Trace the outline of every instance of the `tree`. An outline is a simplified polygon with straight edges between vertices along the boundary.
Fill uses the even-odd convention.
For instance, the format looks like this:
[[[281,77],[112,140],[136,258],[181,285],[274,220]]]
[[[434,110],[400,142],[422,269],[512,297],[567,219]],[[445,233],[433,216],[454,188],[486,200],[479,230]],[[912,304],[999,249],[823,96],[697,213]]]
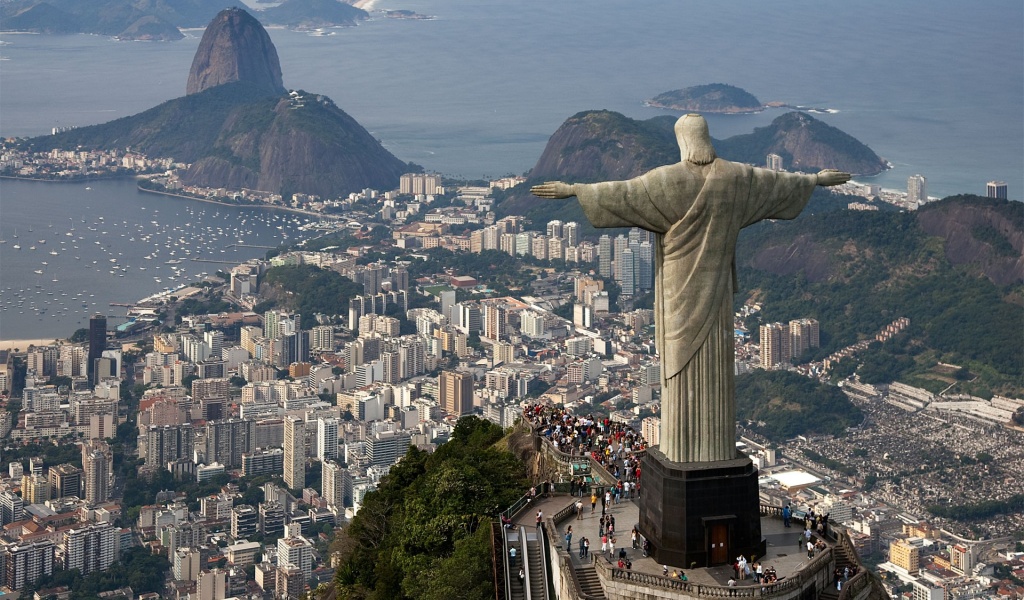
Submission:
[[[334,578],[342,596],[350,595],[371,598],[486,598],[493,595],[489,546],[489,519],[516,499],[525,485],[524,468],[510,452],[496,449],[495,444],[503,435],[501,428],[477,417],[465,417],[457,422],[450,440],[442,445],[431,455],[412,447],[401,461],[393,467],[376,491],[367,495],[363,507],[348,527],[337,534],[333,549],[341,553],[341,564]]]

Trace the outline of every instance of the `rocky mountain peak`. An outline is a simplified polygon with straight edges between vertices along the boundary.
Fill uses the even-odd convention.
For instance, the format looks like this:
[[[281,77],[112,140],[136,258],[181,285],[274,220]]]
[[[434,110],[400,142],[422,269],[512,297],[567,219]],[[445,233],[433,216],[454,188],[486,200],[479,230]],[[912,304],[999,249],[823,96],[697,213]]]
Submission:
[[[195,94],[216,86],[237,81],[247,82],[270,94],[281,94],[285,92],[282,79],[282,72],[277,52],[267,32],[255,18],[243,9],[235,7],[219,12],[206,28],[196,53],[189,73],[186,94]]]

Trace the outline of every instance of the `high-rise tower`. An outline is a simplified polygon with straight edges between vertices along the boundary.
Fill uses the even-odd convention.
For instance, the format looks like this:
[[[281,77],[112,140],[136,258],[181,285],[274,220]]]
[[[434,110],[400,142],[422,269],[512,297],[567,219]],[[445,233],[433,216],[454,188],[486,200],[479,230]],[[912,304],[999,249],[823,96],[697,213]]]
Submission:
[[[289,416],[285,418],[284,431],[284,481],[292,490],[302,490],[305,486],[305,422],[300,418]]]
[[[90,381],[95,384],[94,377],[95,361],[102,357],[102,353],[106,346],[106,316],[98,314],[90,318],[89,325],[89,343],[88,352],[87,375]]]

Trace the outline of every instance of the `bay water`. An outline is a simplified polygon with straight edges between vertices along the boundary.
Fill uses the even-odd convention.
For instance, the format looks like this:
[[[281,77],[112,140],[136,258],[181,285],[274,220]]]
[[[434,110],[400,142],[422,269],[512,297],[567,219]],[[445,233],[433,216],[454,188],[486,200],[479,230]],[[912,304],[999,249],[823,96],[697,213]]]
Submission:
[[[857,0],[824,4],[812,0],[712,3],[660,0],[641,3],[601,0],[584,3],[480,0],[404,0],[400,3],[378,2],[376,8],[403,8],[436,17],[431,20],[392,20],[377,14],[357,27],[324,30],[320,35],[270,28],[280,58],[286,87],[326,94],[376,136],[394,155],[436,172],[461,178],[487,178],[527,172],[539,157],[549,137],[567,117],[584,110],[609,109],[640,119],[670,113],[642,104],[661,92],[704,83],[727,83],[744,88],[762,100],[838,111],[814,116],[860,139],[893,165],[893,169],[873,178],[857,178],[901,190],[912,173],[926,176],[930,196],[983,192],[987,180],[1006,180],[1011,198],[1020,199],[1024,184],[1024,5],[1017,0],[994,0],[985,2]],[[202,30],[192,30],[181,42],[119,42],[103,37],[0,34],[0,136],[47,134],[51,127],[93,124],[136,113],[182,94]],[[54,224],[81,217],[60,203],[85,194],[84,185],[68,184],[58,194],[53,185],[1,181],[0,186],[0,232],[9,242],[0,245],[0,288],[33,286],[34,271],[8,270],[10,231],[27,229],[26,215],[41,214],[32,204],[52,194]],[[158,202],[152,195],[139,196],[132,183],[91,184],[92,215],[122,220],[122,206]],[[785,111],[773,109],[753,115],[709,115],[712,134],[720,139],[766,125]],[[32,335],[0,314],[0,340]],[[68,335],[65,324],[54,324],[49,335]],[[94,285],[89,275],[77,287]]]

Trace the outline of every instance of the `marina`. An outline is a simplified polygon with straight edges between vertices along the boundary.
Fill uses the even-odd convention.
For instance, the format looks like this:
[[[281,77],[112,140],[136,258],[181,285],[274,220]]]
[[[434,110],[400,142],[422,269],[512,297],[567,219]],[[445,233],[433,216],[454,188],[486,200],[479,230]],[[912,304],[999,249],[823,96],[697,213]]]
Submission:
[[[18,241],[28,234],[36,241],[27,249],[18,244],[0,245],[0,339],[64,337],[85,326],[93,313],[116,313],[110,307],[135,302],[141,298],[158,295],[215,275],[218,270],[264,255],[268,249],[314,235],[298,229],[312,219],[302,215],[262,209],[213,206],[180,198],[169,198],[139,193],[132,180],[56,184],[3,180],[0,185],[4,200],[4,219],[0,226],[0,239]],[[57,214],[69,215],[65,220],[49,218]],[[110,315],[116,324],[124,315]]]

